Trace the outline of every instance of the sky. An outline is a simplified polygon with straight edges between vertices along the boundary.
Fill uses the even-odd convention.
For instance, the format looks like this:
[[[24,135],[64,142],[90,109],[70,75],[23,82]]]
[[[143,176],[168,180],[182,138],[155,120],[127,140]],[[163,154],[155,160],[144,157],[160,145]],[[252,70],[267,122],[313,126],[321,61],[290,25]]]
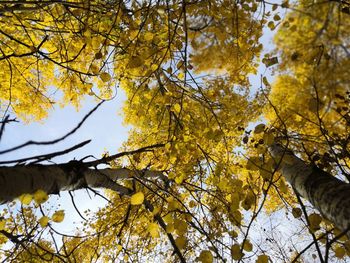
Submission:
[[[2,161],[15,159],[53,152],[66,149],[83,141],[91,139],[90,143],[81,148],[62,156],[52,159],[53,162],[60,163],[67,162],[74,159],[80,159],[88,155],[93,155],[97,158],[101,157],[106,150],[112,154],[117,153],[120,149],[123,143],[127,138],[129,128],[122,124],[121,107],[126,98],[121,90],[113,100],[104,102],[86,121],[78,131],[63,141],[54,145],[42,146],[29,146],[19,150],[1,156]],[[56,139],[64,135],[74,128],[84,117],[88,112],[96,106],[98,102],[91,97],[87,97],[78,112],[74,107],[69,105],[63,108],[57,106],[49,112],[48,118],[40,123],[34,122],[27,124],[21,122],[8,124],[5,128],[3,136],[0,143],[0,150],[4,150],[31,140],[44,141]],[[78,224],[73,223],[81,220],[72,203],[68,192],[63,192],[58,196],[50,196],[49,203],[53,206],[60,206],[60,209],[65,209],[65,218],[62,224],[54,224],[55,228],[60,231],[71,234],[74,229]],[[93,211],[106,204],[106,201],[90,192],[90,197],[86,190],[74,191],[75,202],[81,212],[89,208]]]

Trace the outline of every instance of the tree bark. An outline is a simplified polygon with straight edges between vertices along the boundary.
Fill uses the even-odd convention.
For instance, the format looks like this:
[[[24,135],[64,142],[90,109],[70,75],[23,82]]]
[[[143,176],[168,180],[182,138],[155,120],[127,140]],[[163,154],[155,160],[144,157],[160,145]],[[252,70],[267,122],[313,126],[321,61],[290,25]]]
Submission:
[[[89,187],[94,188],[101,188],[110,189],[122,195],[127,195],[131,194],[131,190],[117,183],[118,180],[123,180],[130,179],[134,176],[163,178],[164,175],[160,172],[151,171],[147,170],[143,171],[133,171],[125,168],[113,169],[93,169],[85,167],[83,162],[73,161],[65,164],[49,165],[35,165],[4,167],[0,167],[0,202],[5,203],[13,200],[20,195],[27,193],[33,193],[40,189],[44,191],[48,194],[59,194],[60,191],[69,190],[75,190]]]
[[[269,149],[272,156],[279,164],[278,168],[286,179],[296,191],[299,194],[306,199],[326,218],[334,223],[336,227],[343,231],[348,231],[350,226],[350,185],[347,183],[342,181],[337,178],[313,165],[305,163],[305,162],[293,154],[292,152],[277,144],[273,144]]]

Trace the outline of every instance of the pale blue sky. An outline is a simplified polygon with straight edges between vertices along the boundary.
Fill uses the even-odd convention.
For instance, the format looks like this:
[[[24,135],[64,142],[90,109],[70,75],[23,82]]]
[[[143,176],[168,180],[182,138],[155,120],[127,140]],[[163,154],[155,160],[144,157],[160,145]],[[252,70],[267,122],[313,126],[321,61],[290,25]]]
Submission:
[[[107,101],[103,104],[90,116],[79,130],[65,140],[54,145],[42,146],[37,146],[33,145],[10,153],[1,155],[2,161],[15,159],[53,152],[66,149],[85,140],[92,139],[90,143],[79,149],[62,156],[52,159],[57,163],[67,162],[75,158],[79,159],[89,155],[93,155],[99,159],[106,150],[112,153],[117,153],[122,144],[127,138],[129,128],[122,124],[121,108],[122,104],[125,99],[123,92],[119,91],[117,96],[111,101]],[[23,143],[29,140],[44,141],[56,139],[66,134],[77,125],[90,110],[96,106],[97,102],[89,96],[82,104],[78,113],[74,107],[69,105],[63,108],[57,107],[50,111],[48,117],[41,123],[34,122],[27,124],[21,123],[12,123],[7,125],[0,144],[0,151]],[[74,221],[79,222],[81,219],[73,206],[68,192],[62,192],[60,197],[51,195],[49,201],[52,206],[60,205],[60,209],[64,209],[66,214],[64,223],[53,225],[56,229],[68,234],[72,234],[75,226]],[[87,209],[95,210],[104,205],[105,201],[101,197],[96,197],[91,193],[91,199],[85,190],[74,191],[75,201],[81,213]],[[50,216],[54,211],[52,209]]]
[[[32,145],[11,153],[2,155],[1,160],[17,159],[19,158],[52,152],[65,149],[85,140],[91,139],[92,141],[82,148],[63,156],[58,157],[53,161],[60,162],[65,162],[71,160],[75,157],[78,159],[92,154],[99,158],[106,149],[112,153],[117,152],[123,141],[126,141],[128,128],[122,124],[121,106],[126,97],[120,91],[115,99],[105,102],[91,115],[77,132],[61,142],[54,145],[42,146],[38,146]],[[75,108],[70,105],[63,108],[57,106],[49,112],[48,118],[42,121],[42,123],[34,122],[27,124],[21,123],[12,123],[7,125],[1,141],[0,149],[5,149],[12,147],[30,140],[43,141],[56,139],[67,133],[77,125],[90,110],[96,106],[97,102],[92,97],[88,97],[83,101],[81,109],[77,112]]]

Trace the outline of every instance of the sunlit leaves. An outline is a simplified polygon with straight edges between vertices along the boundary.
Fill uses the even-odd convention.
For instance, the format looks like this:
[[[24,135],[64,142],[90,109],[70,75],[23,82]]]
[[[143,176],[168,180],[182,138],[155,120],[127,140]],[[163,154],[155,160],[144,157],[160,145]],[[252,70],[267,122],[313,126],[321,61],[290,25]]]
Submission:
[[[142,192],[138,192],[134,194],[133,194],[130,199],[130,203],[133,205],[139,205],[143,203],[144,199],[144,194]]]
[[[314,143],[324,146],[332,133],[323,136],[318,124],[318,112],[327,125],[346,139],[347,130],[340,123],[348,115],[344,92],[338,93],[347,87],[345,51],[339,52],[340,39],[348,34],[348,29],[335,19],[322,21],[325,13],[334,19],[334,11],[323,7],[311,9],[297,13],[286,9],[286,20],[282,16],[281,8],[287,8],[290,4],[266,4],[272,11],[263,13],[262,3],[254,1],[204,1],[183,6],[183,2],[161,2],[145,4],[135,1],[124,6],[101,1],[80,8],[55,5],[54,11],[46,7],[29,14],[22,27],[5,27],[5,32],[12,34],[12,29],[19,30],[18,36],[27,46],[21,47],[12,40],[1,37],[5,54],[33,52],[33,56],[10,58],[10,62],[22,71],[13,68],[12,74],[4,61],[0,93],[1,100],[8,100],[10,93],[9,80],[12,76],[12,108],[21,116],[34,116],[41,119],[56,100],[48,91],[53,85],[62,95],[63,103],[77,106],[86,93],[98,97],[111,98],[115,85],[125,90],[126,100],[124,110],[125,124],[134,126],[125,145],[126,150],[134,150],[147,145],[163,143],[167,146],[117,161],[131,169],[164,171],[165,178],[145,178],[141,172],[136,181],[132,178],[118,183],[135,191],[131,196],[117,196],[109,192],[112,201],[83,225],[89,234],[95,231],[100,234],[78,245],[78,241],[65,240],[66,250],[79,260],[87,254],[101,255],[107,263],[119,260],[132,261],[163,249],[169,262],[176,262],[173,245],[167,238],[172,236],[177,246],[190,261],[212,262],[219,252],[232,258],[238,260],[244,256],[242,252],[254,255],[248,261],[263,263],[273,260],[264,254],[269,243],[258,244],[248,225],[262,214],[278,212],[284,207],[296,207],[296,201],[267,149],[274,142],[283,143],[292,137],[291,147],[303,158],[314,161],[318,165],[327,158],[323,150],[316,159]],[[280,30],[276,38],[280,52],[270,52],[260,61],[262,45],[259,41],[262,29]],[[251,89],[250,77],[256,73],[260,62],[268,68],[272,67],[285,73],[275,78],[263,75],[261,90]],[[28,221],[45,228],[50,222],[61,222],[64,218],[63,209],[38,219],[33,214]],[[312,230],[318,230],[321,222],[318,216],[310,215],[308,219]],[[36,193],[33,197],[37,204],[43,204],[47,198],[46,193]],[[19,197],[23,205],[31,204],[32,194]],[[41,28],[37,32],[30,30],[28,38],[21,28],[26,26]],[[292,216],[300,219],[302,212],[300,208],[292,208]],[[292,166],[295,160],[287,155],[281,161]],[[331,148],[342,155],[347,144]],[[50,36],[41,48],[37,47],[46,34]],[[306,156],[302,150],[304,146],[308,149]],[[331,39],[336,31],[339,37]]]

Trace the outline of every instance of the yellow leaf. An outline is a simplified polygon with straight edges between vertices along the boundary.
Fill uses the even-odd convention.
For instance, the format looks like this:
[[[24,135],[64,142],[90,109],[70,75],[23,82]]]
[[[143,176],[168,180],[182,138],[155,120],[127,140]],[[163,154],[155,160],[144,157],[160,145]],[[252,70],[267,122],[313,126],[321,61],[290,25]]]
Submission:
[[[175,228],[174,229],[174,224],[172,223],[168,223],[166,226],[166,233],[170,233],[174,232]]]
[[[278,64],[278,59],[277,57],[274,57],[270,58],[265,58],[261,61],[265,64],[266,67],[274,66],[272,65]]]
[[[176,232],[180,235],[182,235],[186,233],[187,229],[187,223],[184,221],[179,219],[175,219],[174,222],[174,226],[176,230]]]
[[[302,214],[302,210],[299,208],[293,208],[292,210],[292,214],[294,218],[300,218]]]
[[[179,113],[181,111],[181,107],[180,104],[176,103],[178,104],[174,104],[173,107],[174,111],[177,113]]]
[[[183,61],[179,61],[176,66],[177,69],[181,69],[183,67],[184,63]]]
[[[242,215],[240,211],[238,210],[234,211],[231,214],[233,218],[232,224],[233,222],[236,225],[240,225],[242,220]]]
[[[234,260],[240,260],[244,255],[240,250],[240,245],[238,244],[234,244],[231,248],[231,255]]]
[[[270,145],[273,144],[274,140],[274,134],[270,132],[268,132],[264,134],[263,138],[264,142],[266,145]]]
[[[269,23],[267,24],[271,31],[273,31],[275,29],[275,25],[273,21],[269,21],[271,22],[267,22]]]
[[[255,127],[254,132],[256,134],[258,134],[264,131],[265,127],[265,124],[259,124]]]
[[[132,205],[139,205],[143,203],[144,199],[144,194],[142,192],[138,192],[133,195],[131,197],[130,201]]]
[[[270,87],[270,84],[265,76],[264,76],[262,80],[264,85],[268,87]]]
[[[122,247],[119,243],[116,247],[117,252],[120,252],[121,251],[123,247]]]
[[[3,230],[4,230],[6,223],[7,222],[3,219],[1,219],[0,222],[0,231]]]
[[[180,236],[176,238],[175,242],[177,246],[179,249],[183,249],[185,247],[187,239],[186,241],[186,238],[184,236]]]
[[[53,219],[51,220],[57,223],[62,222],[64,220],[64,216],[65,216],[64,210],[59,210],[57,211],[53,214],[51,218]]]
[[[98,74],[99,72],[99,67],[94,64],[93,63],[90,67],[91,72],[94,74]]]
[[[183,74],[182,72],[178,74],[178,78],[180,79],[184,79],[184,75],[185,77],[184,72]]]
[[[182,175],[175,177],[175,182],[178,184],[182,184],[182,183],[184,180],[184,176]]]
[[[281,20],[281,18],[277,13],[276,15],[274,15],[273,19],[275,20],[273,21],[277,21]]]
[[[139,30],[133,30],[129,32],[130,36],[131,39],[135,39],[138,35],[139,34]]]
[[[155,207],[153,211],[152,212],[153,217],[154,216],[160,213],[161,212],[161,208],[159,207]]]
[[[321,227],[319,226],[322,221],[322,217],[318,214],[314,213],[310,215],[309,214],[308,218],[311,230],[315,230],[314,231],[319,229]]]
[[[158,65],[154,64],[151,65],[151,70],[154,71],[156,71],[158,69]]]
[[[107,82],[111,80],[111,75],[109,73],[105,72],[104,72],[100,74],[100,77],[103,82]]]
[[[252,157],[247,161],[246,168],[247,170],[258,171],[262,166],[262,162],[259,157]]]
[[[31,202],[33,198],[34,197],[30,194],[22,194],[22,195],[18,197],[18,198],[23,205],[29,205]]]
[[[157,223],[150,223],[148,226],[148,230],[150,234],[153,238],[158,238],[159,236],[159,228]]]
[[[168,224],[173,223],[173,217],[171,213],[169,213],[163,217],[164,222]]]
[[[237,238],[238,237],[238,233],[234,230],[233,230],[229,232],[230,236],[233,238]]]
[[[153,39],[154,35],[154,34],[150,32],[146,32],[144,35],[144,39],[147,41],[151,41]]]
[[[336,257],[340,259],[341,259],[345,256],[346,252],[346,250],[342,247],[337,247],[334,251]]]
[[[253,247],[253,246],[249,240],[246,240],[244,243],[243,248],[245,251],[250,252],[252,251]]]
[[[198,258],[199,261],[203,263],[212,263],[213,261],[213,256],[209,250],[203,250],[200,254],[200,256]]]
[[[47,226],[49,221],[49,217],[45,216],[44,216],[40,218],[39,221],[40,226],[43,228]]]
[[[192,208],[198,205],[197,204],[194,200],[193,201],[192,199],[189,203],[189,207]]]
[[[47,193],[42,190],[38,189],[40,190],[38,190],[33,194],[33,198],[34,200],[37,204],[41,204],[47,201],[48,200],[48,196]]]
[[[137,68],[143,65],[143,60],[138,56],[134,56],[129,60],[128,67],[128,68],[133,69],[133,68]]]
[[[256,261],[256,263],[268,263],[268,261],[269,257],[266,255],[259,255]]]

